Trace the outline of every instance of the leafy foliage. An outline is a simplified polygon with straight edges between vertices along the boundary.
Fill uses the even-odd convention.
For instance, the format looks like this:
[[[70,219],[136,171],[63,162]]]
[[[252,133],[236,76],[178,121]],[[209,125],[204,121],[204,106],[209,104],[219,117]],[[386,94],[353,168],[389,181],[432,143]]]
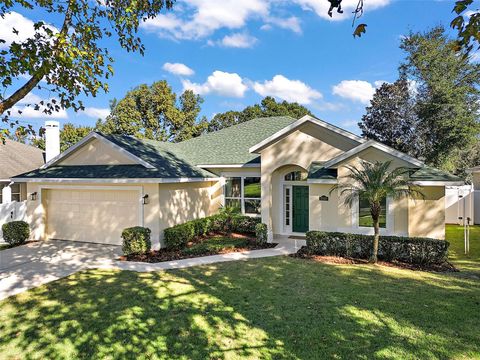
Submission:
[[[413,156],[419,156],[420,138],[416,130],[418,121],[415,109],[415,100],[414,96],[410,90],[409,85],[406,79],[401,79],[392,84],[384,83],[376,91],[370,105],[366,109],[366,113],[358,125],[362,131],[362,136],[381,142],[398,150],[409,154]]]
[[[444,240],[440,240],[427,238],[416,238],[389,236],[381,236],[379,243],[379,258],[386,261],[399,261],[414,264],[442,264],[447,261],[449,242]],[[371,246],[373,239],[372,235],[353,234],[329,232],[311,231],[306,233],[307,243],[307,251],[311,254],[333,256],[339,256],[353,258],[368,259],[371,252]]]
[[[268,228],[266,224],[262,223],[258,223],[255,228],[255,230],[256,240],[258,244],[263,244],[267,243],[268,239]]]
[[[428,164],[446,170],[456,170],[450,165],[455,160],[451,158],[457,149],[470,145],[476,140],[480,130],[478,120],[478,116],[480,109],[480,64],[471,62],[466,50],[456,51],[456,42],[448,38],[443,27],[437,27],[425,33],[412,33],[402,40],[401,47],[407,54],[406,58],[400,69],[400,75],[416,85],[416,112],[419,119],[415,132],[419,136],[422,147],[420,154]]]
[[[111,101],[111,113],[104,122],[97,122],[97,128],[107,134],[118,134],[131,135],[141,138],[176,142],[186,140],[199,135],[205,130],[207,121],[203,118],[198,119],[203,99],[189,90],[180,95],[179,100],[166,80],[154,82],[151,86],[143,84],[128,92],[123,99]]]
[[[370,211],[375,231],[371,260],[376,263],[378,254],[379,228],[379,221],[381,210],[381,204],[384,199],[388,197],[395,199],[411,196],[414,197],[423,197],[423,193],[411,186],[409,175],[410,169],[401,167],[391,169],[392,161],[369,163],[371,162],[361,161],[361,166],[357,167],[353,166],[346,166],[349,172],[344,176],[339,179],[339,183],[333,186],[329,192],[338,191],[341,198],[347,206],[352,207],[357,199],[363,200],[367,200],[370,205]]]
[[[211,132],[215,131],[234,125],[245,122],[254,118],[278,116],[290,116],[296,119],[298,119],[306,115],[312,115],[308,109],[297,103],[290,103],[286,101],[278,102],[272,97],[268,96],[262,100],[260,104],[257,104],[247,107],[241,111],[228,111],[224,113],[220,113],[215,115],[208,125],[208,131]]]
[[[170,9],[173,5],[174,0],[136,1],[119,0],[65,1],[28,1],[5,1],[0,4],[0,16],[4,17],[10,11],[19,8],[46,12],[53,18],[61,18],[63,23],[57,28],[41,20],[34,23],[35,34],[22,42],[12,42],[7,48],[0,51],[0,83],[8,96],[0,95],[0,112],[3,122],[8,122],[13,106],[21,100],[36,87],[45,88],[57,97],[30,105],[46,114],[50,114],[63,108],[83,109],[83,102],[77,99],[79,95],[95,96],[100,90],[108,91],[107,81],[113,73],[113,59],[108,50],[103,44],[105,39],[115,36],[120,46],[129,52],[137,52],[144,53],[144,47],[137,33],[140,22],[148,18],[154,18],[163,8]],[[24,77],[29,80],[16,89],[16,81]],[[0,34],[0,43],[5,42]],[[12,32],[16,33],[18,29],[12,28]]]
[[[10,245],[20,245],[24,243],[30,236],[30,229],[28,224],[24,221],[13,221],[3,224],[2,227],[3,237],[6,242]]]
[[[123,240],[122,249],[124,255],[145,254],[149,252],[151,248],[151,239],[150,241],[151,230],[148,228],[138,226],[134,227],[123,229],[121,236]]]

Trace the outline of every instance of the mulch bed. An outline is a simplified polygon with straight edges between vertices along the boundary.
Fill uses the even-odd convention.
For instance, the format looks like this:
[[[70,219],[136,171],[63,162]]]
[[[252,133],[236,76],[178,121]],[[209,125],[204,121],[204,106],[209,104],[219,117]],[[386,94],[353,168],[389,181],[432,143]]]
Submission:
[[[432,264],[428,265],[412,264],[395,261],[394,262],[378,261],[377,265],[417,271],[444,272],[458,272],[459,270],[452,264],[448,262],[441,264]],[[333,256],[328,256],[312,255],[306,252],[306,247],[302,247],[296,254],[289,255],[292,257],[307,259],[328,264],[345,264],[343,265],[362,264],[364,265],[369,264],[368,260]]]
[[[135,255],[121,256],[119,260],[128,261],[152,263],[172,261],[207,256],[255,250],[274,248],[278,244],[274,243],[269,243],[261,245],[257,244],[255,239],[241,234],[232,234],[228,237],[235,238],[245,238],[248,242],[247,246],[234,248],[230,247],[221,249],[217,251],[211,250],[213,251],[206,252],[199,254],[187,254],[180,250],[169,250],[164,248],[159,250],[153,250],[149,253],[144,255]],[[187,248],[200,243],[211,237],[204,237],[195,240],[187,245]]]

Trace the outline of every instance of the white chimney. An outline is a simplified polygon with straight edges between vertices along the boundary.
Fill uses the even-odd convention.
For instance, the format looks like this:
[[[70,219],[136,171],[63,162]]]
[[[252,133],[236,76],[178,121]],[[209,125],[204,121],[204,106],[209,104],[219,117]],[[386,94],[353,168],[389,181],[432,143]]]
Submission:
[[[60,136],[59,121],[45,121],[45,152],[46,162],[50,161],[53,158],[60,154]]]

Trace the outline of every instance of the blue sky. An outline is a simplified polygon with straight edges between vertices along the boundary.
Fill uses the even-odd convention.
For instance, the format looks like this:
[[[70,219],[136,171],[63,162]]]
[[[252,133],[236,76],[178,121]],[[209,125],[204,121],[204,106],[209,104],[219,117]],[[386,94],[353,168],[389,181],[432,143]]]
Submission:
[[[397,76],[397,67],[404,56],[398,46],[402,35],[411,31],[423,31],[439,24],[448,25],[452,18],[453,1],[391,0],[365,0],[365,15],[359,20],[368,24],[367,34],[358,40],[352,37],[352,8],[356,5],[356,0],[344,0],[345,13],[341,16],[335,13],[332,20],[327,15],[328,1],[322,0],[179,0],[173,10],[141,26],[140,34],[147,49],[144,57],[123,51],[113,39],[108,42],[115,60],[115,76],[109,80],[110,92],[93,98],[84,98],[86,112],[76,113],[70,110],[60,112],[55,117],[62,123],[69,122],[85,125],[93,125],[98,117],[108,113],[109,99],[120,98],[130,89],[142,83],[151,83],[165,78],[179,95],[187,87],[201,94],[205,100],[201,112],[209,118],[216,113],[233,109],[237,110],[258,102],[266,95],[302,103],[318,117],[354,132],[358,132],[357,125],[377,85],[384,81],[394,81]],[[0,23],[0,34],[4,34],[10,23],[27,30],[30,21],[45,20],[56,27],[61,18],[50,18],[35,10],[26,12],[20,8],[16,14]],[[21,121],[40,126],[46,118],[27,110]],[[35,90],[32,99],[45,98],[49,95]]]

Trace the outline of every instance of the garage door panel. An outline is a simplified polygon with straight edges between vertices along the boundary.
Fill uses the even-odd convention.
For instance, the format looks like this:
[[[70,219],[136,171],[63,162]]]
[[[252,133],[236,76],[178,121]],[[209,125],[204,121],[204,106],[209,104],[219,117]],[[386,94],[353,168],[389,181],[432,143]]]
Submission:
[[[139,205],[140,193],[136,190],[82,190],[48,189],[45,194],[47,211],[47,237],[53,238],[80,241],[116,244],[121,245],[121,231],[127,227],[140,225],[139,212]]]

